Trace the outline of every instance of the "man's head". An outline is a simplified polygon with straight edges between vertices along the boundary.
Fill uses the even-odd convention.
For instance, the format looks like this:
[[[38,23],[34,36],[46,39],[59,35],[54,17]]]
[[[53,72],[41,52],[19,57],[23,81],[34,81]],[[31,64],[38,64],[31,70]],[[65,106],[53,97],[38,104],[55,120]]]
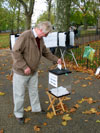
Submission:
[[[35,29],[36,29],[36,32],[39,38],[44,37],[46,37],[49,33],[50,32],[52,31],[52,26],[50,22],[48,21],[44,21],[46,22],[42,22],[37,25]]]

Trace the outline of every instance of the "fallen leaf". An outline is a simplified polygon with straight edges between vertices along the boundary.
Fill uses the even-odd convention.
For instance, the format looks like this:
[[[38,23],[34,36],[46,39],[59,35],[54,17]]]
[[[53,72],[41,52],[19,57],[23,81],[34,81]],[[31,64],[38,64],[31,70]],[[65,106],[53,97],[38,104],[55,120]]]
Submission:
[[[62,125],[65,126],[67,125],[67,121],[62,121]]]
[[[4,133],[4,130],[2,129],[1,128],[0,133]]]
[[[89,82],[87,83],[90,85],[93,83]]]
[[[100,123],[100,120],[96,120],[96,123]]]
[[[90,77],[86,77],[85,80],[92,80],[92,78]]]
[[[84,111],[86,112],[81,112],[84,114],[92,114],[97,113],[97,112],[96,108],[92,108],[89,110]]]
[[[85,110],[87,111],[82,112],[82,114],[92,114],[90,110],[89,111]]]
[[[79,105],[77,104],[73,106],[77,109],[78,107],[79,109]]]
[[[72,94],[75,94],[75,90],[72,90]]]
[[[6,72],[1,72],[1,74],[4,74]]]
[[[72,120],[72,118],[68,115],[70,114],[67,114],[63,116],[62,119],[68,121],[68,120]]]
[[[2,96],[6,94],[2,92],[1,93],[0,91],[0,96]]]
[[[50,103],[48,102],[50,101],[45,101],[46,104]]]
[[[75,108],[71,108],[69,112],[72,113],[73,113],[77,110]]]
[[[28,108],[24,108],[24,111],[28,112],[32,110],[31,107],[31,106],[26,107]]]
[[[77,80],[73,83],[76,84],[77,84],[81,81],[79,80]]]
[[[85,84],[83,84],[82,87],[87,87],[87,85]]]
[[[92,108],[89,110],[93,113],[97,113],[97,112],[96,108]]]
[[[100,112],[96,112],[97,115],[100,115]]]
[[[29,118],[25,118],[25,123],[29,122],[31,119]]]
[[[47,118],[52,119],[54,115],[54,113],[52,112],[48,112],[47,114]]]
[[[45,122],[42,124],[45,126],[48,124]]]
[[[13,117],[13,114],[9,114],[8,117],[9,118]]]
[[[86,122],[88,122],[88,120],[83,120]]]
[[[93,99],[92,98],[88,98],[87,101],[90,105],[91,104],[93,103]]]
[[[36,125],[34,127],[34,131],[40,131],[40,127]]]

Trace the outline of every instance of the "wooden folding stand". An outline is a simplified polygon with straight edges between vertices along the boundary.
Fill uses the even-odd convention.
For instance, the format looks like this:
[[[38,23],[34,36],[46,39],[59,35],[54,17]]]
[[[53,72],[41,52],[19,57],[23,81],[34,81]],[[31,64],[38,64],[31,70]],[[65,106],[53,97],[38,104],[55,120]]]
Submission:
[[[48,108],[46,109],[49,110],[50,110],[51,107],[54,113],[54,115],[57,115],[57,111],[62,110],[64,113],[65,111],[63,101],[65,97],[66,96],[61,96],[57,97],[52,94],[48,91],[47,90],[47,94],[49,98],[50,104]],[[57,105],[54,105],[56,100],[58,100],[58,104]],[[59,105],[59,108],[57,110],[56,107],[58,105]]]

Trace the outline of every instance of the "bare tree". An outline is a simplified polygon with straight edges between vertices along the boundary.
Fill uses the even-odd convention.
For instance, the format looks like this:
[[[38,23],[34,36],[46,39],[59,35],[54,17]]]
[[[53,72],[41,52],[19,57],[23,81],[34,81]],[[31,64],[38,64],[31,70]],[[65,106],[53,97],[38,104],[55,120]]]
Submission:
[[[31,27],[31,19],[33,12],[35,1],[36,0],[25,0],[27,1],[23,0],[16,0],[19,1],[21,3],[24,8],[26,19],[26,29],[30,29]]]

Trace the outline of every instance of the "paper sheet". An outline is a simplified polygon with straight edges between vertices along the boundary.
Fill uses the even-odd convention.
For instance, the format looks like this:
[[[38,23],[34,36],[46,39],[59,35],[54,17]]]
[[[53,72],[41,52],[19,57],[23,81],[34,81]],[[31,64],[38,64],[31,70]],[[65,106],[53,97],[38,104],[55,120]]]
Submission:
[[[49,91],[54,95],[58,97],[61,96],[69,94],[69,91],[65,88],[63,86],[59,86],[61,87],[53,88]]]

